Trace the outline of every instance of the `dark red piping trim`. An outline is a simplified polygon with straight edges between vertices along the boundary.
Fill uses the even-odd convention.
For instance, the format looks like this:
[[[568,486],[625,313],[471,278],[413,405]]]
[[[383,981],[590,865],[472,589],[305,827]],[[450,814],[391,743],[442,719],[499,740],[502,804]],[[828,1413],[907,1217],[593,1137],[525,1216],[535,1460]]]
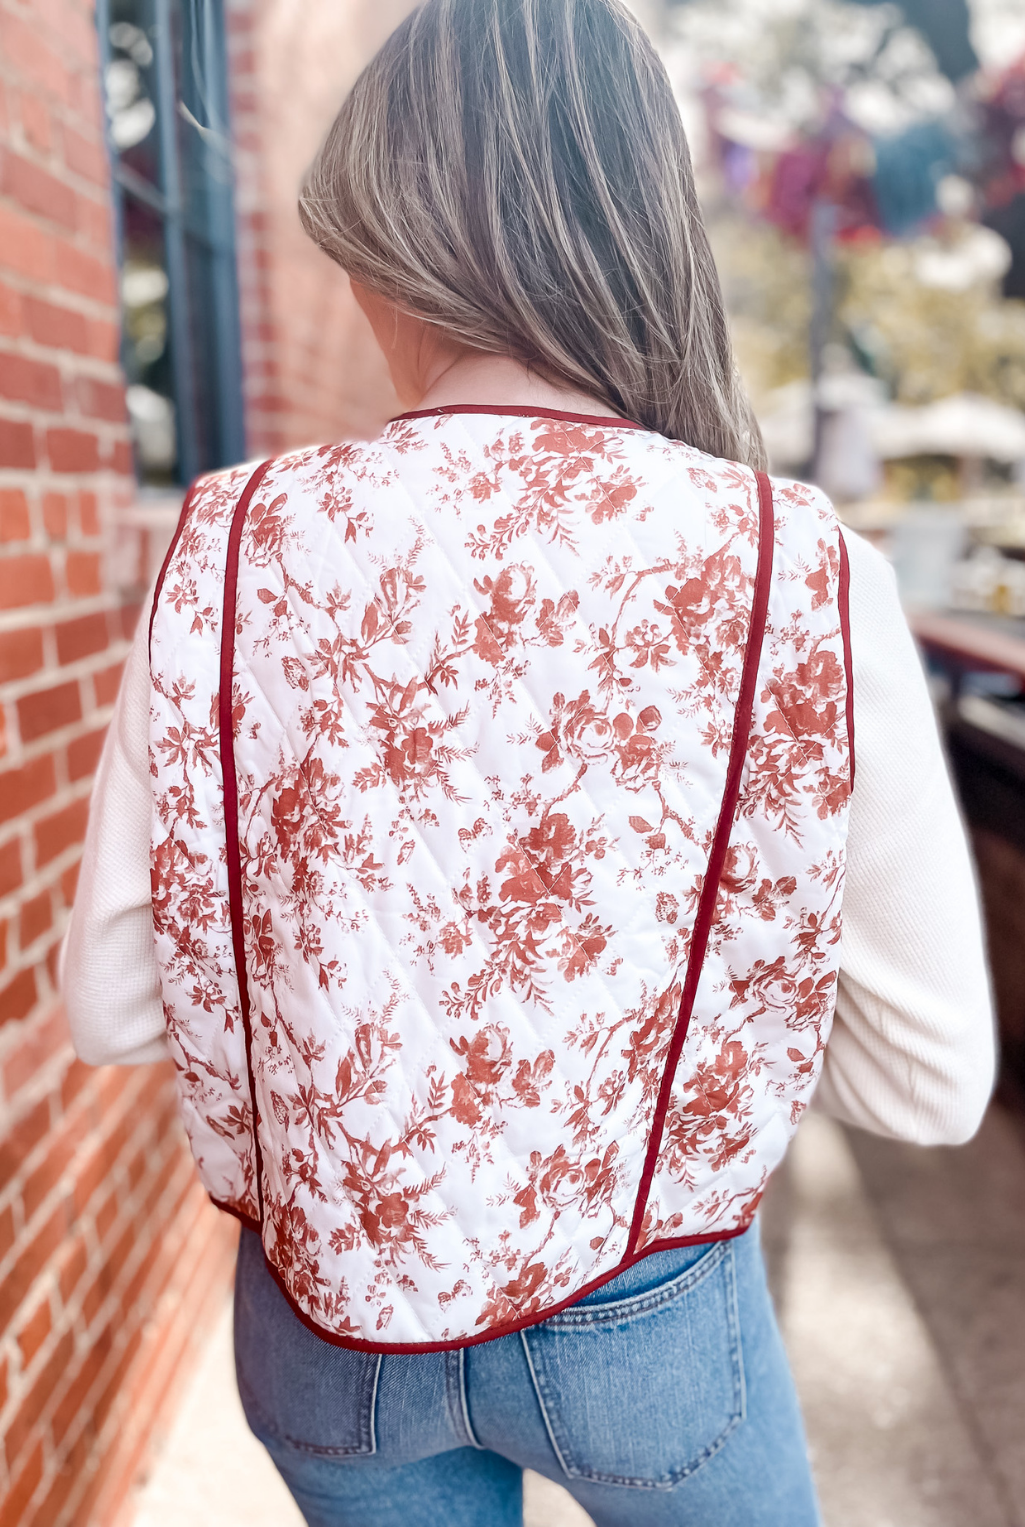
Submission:
[[[759,508],[759,547],[749,627],[723,797],[712,843],[694,923],[678,1019],[668,1051],[636,1202],[628,1246],[636,1252],[643,1224],[644,1214],[656,1168],[676,1071],[687,1034],[718,898],[718,894],[738,801],[744,763],[747,754],[758,670],[765,628],[771,580],[774,538],[774,515],[771,483],[765,473],[756,473]]]
[[[297,1304],[280,1275],[264,1251],[266,1265],[293,1312],[306,1328],[329,1344],[351,1350],[382,1354],[411,1355],[453,1350],[482,1344],[536,1325],[559,1313],[654,1253],[695,1245],[716,1243],[739,1237],[752,1227],[750,1221],[745,1225],[728,1231],[659,1240],[632,1254],[628,1253],[615,1267],[584,1285],[558,1302],[518,1319],[489,1329],[483,1333],[450,1341],[418,1344],[412,1343],[379,1343],[339,1335],[319,1325]],[[236,1207],[210,1197],[216,1207],[238,1219],[245,1227],[259,1234],[261,1225]]]
[[[153,628],[157,606],[169,566],[176,551],[199,485],[199,478],[192,483],[185,496],[174,533],[163,560],[157,578],[149,617],[148,636],[148,650],[150,661]]]
[[[843,641],[846,696],[846,722],[849,750],[849,767],[850,789],[854,787],[855,771],[854,685],[850,627],[849,598],[850,571],[848,554],[842,530],[839,537],[840,545],[840,560],[838,596],[839,616]]]
[[[387,421],[392,424],[403,420],[433,417],[451,414],[471,414],[504,415],[532,418],[548,418],[593,425],[646,430],[646,426],[636,421],[609,415],[593,416],[559,410],[518,405],[455,404],[442,406],[437,408],[407,411]]]
[[[219,700],[219,733],[231,930],[252,1107],[256,1186],[261,1222],[263,1218],[263,1168],[259,1134],[259,1116],[252,1058],[252,1043],[243,916],[241,859],[238,823],[238,792],[234,748],[232,701],[236,615],[236,598],[241,537],[249,504],[271,464],[265,460],[254,472],[246,484],[234,512],[230,528],[226,558],[220,653]]]

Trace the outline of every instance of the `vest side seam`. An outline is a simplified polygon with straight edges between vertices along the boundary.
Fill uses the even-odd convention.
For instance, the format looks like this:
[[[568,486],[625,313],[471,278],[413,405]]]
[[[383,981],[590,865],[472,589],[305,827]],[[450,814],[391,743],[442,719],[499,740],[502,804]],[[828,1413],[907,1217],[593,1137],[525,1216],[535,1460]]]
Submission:
[[[148,632],[148,658],[152,660],[152,637],[157,607],[170,564],[176,552],[185,526],[192,509],[201,479],[197,478],[190,486],[185,496],[173,536],[164,557],[156,579],[149,617]]]
[[[842,528],[839,532],[839,552],[840,556],[838,598],[839,617],[843,644],[846,694],[845,707],[849,757],[849,771],[850,791],[854,788],[856,763],[855,756],[854,682],[850,624],[849,593],[850,578],[849,557]]]
[[[723,796],[694,922],[678,1017],[667,1055],[628,1241],[628,1251],[637,1252],[645,1211],[655,1174],[676,1071],[688,1031],[718,899],[719,888],[734,823],[744,764],[748,750],[756,685],[764,637],[771,584],[775,530],[772,488],[766,473],[755,473],[759,506],[758,553],[749,627]]]
[[[220,646],[218,718],[230,924],[241,1020],[243,1028],[252,1113],[253,1147],[256,1194],[261,1231],[264,1217],[262,1152],[259,1135],[259,1116],[252,1056],[252,1033],[243,921],[241,860],[239,832],[237,770],[235,765],[232,702],[235,644],[237,586],[241,536],[250,502],[272,463],[269,459],[258,466],[244,487],[232,517],[227,546]]]

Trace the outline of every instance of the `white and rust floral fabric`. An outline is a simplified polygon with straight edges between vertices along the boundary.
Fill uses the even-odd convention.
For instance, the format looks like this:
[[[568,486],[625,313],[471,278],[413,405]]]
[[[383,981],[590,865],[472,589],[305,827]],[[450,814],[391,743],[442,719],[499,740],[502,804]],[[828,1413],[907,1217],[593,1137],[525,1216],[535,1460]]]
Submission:
[[[625,423],[467,409],[396,419],[375,443],[316,448],[202,480],[192,493],[154,605],[152,632],[153,911],[168,1030],[178,1068],[184,1118],[205,1185],[216,1202],[261,1228],[267,1258],[298,1312],[329,1338],[389,1350],[458,1345],[538,1320],[649,1250],[745,1229],[816,1082],[835,1004],[851,757],[842,542],[832,509],[814,489],[776,482],[771,498],[752,473]]]

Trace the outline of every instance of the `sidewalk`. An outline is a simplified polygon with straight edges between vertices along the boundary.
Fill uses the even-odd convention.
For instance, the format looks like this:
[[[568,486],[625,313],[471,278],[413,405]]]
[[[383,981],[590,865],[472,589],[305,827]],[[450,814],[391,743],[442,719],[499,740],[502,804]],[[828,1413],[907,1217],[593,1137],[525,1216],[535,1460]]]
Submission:
[[[765,1205],[764,1232],[770,1275],[805,1412],[826,1527],[1025,1527],[1025,1148],[1012,1120],[993,1109],[977,1139],[960,1150],[923,1151],[851,1134],[816,1116],[807,1118]],[[206,1527],[302,1527],[301,1519],[259,1444],[248,1434],[233,1384],[229,1313],[227,1309],[148,1479],[140,1491],[133,1527],[177,1527],[200,1519]],[[589,1519],[560,1487],[528,1475],[525,1527],[586,1527]]]

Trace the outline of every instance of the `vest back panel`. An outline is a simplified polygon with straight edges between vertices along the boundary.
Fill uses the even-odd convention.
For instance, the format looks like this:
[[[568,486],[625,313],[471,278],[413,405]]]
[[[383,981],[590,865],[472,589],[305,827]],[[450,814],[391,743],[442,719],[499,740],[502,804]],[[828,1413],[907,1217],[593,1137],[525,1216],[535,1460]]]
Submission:
[[[841,539],[831,508],[814,489],[777,482],[764,570],[769,608],[753,665],[749,734],[734,736],[759,565],[759,500],[754,473],[623,423],[457,411],[395,420],[377,442],[306,450],[272,461],[237,514],[248,468],[201,480],[192,493],[153,608],[152,642],[153,918],[186,1129],[213,1199],[260,1227],[268,1260],[301,1315],[331,1339],[393,1351],[466,1344],[542,1318],[650,1249],[744,1230],[817,1080],[835,1001],[851,758]],[[731,756],[743,765],[736,808],[721,822]],[[232,687],[220,712],[222,646]]]

